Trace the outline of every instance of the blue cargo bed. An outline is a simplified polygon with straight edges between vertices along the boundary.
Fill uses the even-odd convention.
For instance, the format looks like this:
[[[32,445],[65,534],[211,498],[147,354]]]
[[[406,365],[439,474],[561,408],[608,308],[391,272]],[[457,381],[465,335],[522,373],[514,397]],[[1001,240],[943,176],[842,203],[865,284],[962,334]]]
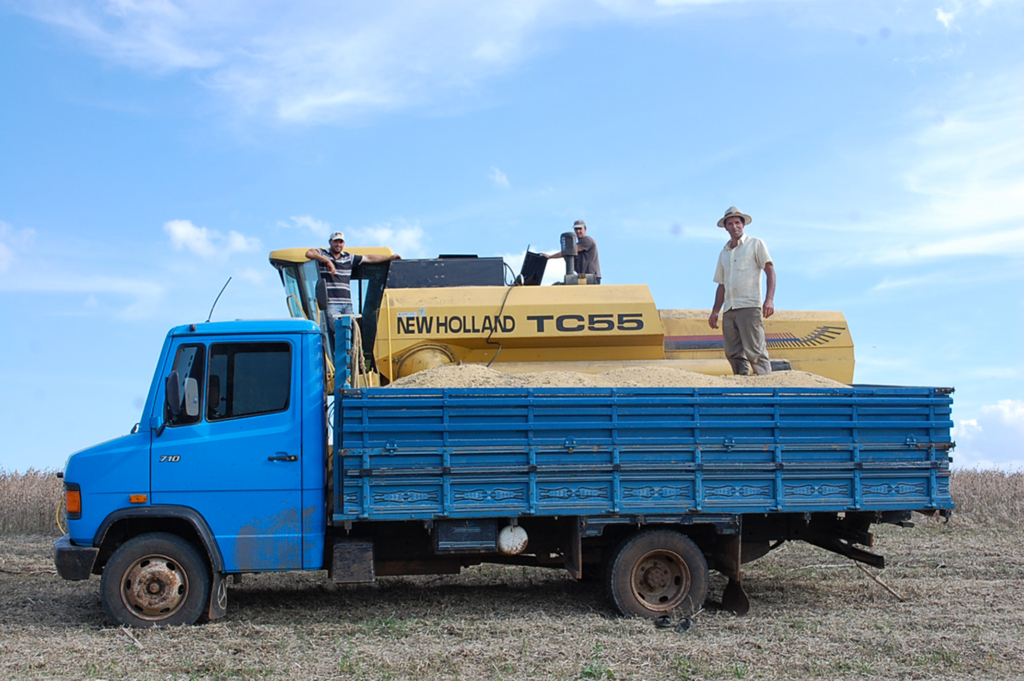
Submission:
[[[335,437],[340,446],[334,468],[334,520],[339,521],[578,515],[676,515],[700,513],[747,513],[932,510],[953,508],[949,487],[951,400],[949,389],[866,386],[838,388],[626,388],[411,389],[379,388],[337,391]]]

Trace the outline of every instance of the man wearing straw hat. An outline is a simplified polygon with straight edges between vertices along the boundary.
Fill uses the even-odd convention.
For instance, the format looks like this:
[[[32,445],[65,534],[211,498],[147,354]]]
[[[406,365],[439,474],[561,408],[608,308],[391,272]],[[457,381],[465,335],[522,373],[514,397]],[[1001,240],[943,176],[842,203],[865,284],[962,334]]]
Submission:
[[[774,267],[766,246],[762,240],[744,235],[744,229],[753,219],[735,207],[730,207],[718,222],[718,227],[726,229],[730,237],[719,256],[714,279],[718,285],[713,308],[708,321],[712,329],[718,329],[719,312],[723,310],[722,327],[725,352],[735,374],[748,375],[752,366],[754,375],[771,374],[771,365],[766,346],[763,321],[774,313],[774,297],[776,278]],[[766,276],[766,295],[761,299],[761,270]]]

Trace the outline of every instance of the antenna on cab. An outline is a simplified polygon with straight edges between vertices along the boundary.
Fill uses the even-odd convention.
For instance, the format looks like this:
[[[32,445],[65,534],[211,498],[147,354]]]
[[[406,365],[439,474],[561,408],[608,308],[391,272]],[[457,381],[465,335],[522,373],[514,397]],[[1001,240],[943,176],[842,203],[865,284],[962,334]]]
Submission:
[[[217,303],[227,286],[230,282],[232,278],[230,275],[222,288],[220,292],[217,296],[212,306],[208,317],[205,323],[209,323],[212,317],[212,315]]]

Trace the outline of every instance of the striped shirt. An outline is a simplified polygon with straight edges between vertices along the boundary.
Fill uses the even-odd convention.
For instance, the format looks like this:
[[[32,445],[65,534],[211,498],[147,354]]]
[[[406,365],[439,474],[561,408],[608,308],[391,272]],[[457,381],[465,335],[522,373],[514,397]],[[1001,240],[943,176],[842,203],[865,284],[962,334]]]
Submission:
[[[326,282],[328,301],[332,303],[341,302],[351,302],[351,290],[350,281],[353,268],[359,265],[362,261],[362,256],[342,252],[336,259],[328,249],[318,248],[318,252],[331,260],[335,267],[335,274],[331,274],[329,268],[325,263],[317,261],[320,278]]]

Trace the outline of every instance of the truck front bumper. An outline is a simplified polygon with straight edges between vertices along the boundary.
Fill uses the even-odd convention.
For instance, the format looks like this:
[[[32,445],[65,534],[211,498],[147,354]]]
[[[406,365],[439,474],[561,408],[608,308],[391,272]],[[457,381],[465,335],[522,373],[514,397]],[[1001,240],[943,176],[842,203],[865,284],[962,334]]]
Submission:
[[[77,546],[71,543],[70,535],[66,534],[55,542],[55,564],[59,576],[67,580],[85,580],[89,578],[99,552],[98,548],[90,546]]]

